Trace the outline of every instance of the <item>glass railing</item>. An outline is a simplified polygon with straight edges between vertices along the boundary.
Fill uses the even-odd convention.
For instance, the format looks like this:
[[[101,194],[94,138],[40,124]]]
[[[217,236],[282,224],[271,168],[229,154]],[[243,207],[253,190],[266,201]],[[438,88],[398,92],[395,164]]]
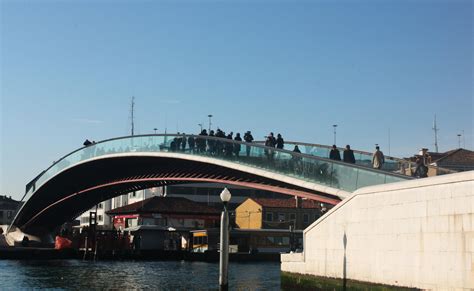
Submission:
[[[412,176],[416,168],[416,163],[414,162],[389,156],[385,156],[385,162],[380,170],[408,176]],[[325,145],[296,142],[290,141],[284,143],[284,149],[292,152],[296,144],[302,153],[328,159],[332,147]],[[355,159],[357,165],[368,168],[372,168],[372,153],[357,150],[353,150]],[[428,165],[429,176],[455,173],[456,171],[430,165]],[[342,160],[343,156],[344,148],[338,148]],[[257,143],[263,143],[261,140]]]
[[[395,173],[381,171],[336,161],[310,154],[301,154],[290,151],[266,147],[257,143],[247,143],[226,139],[205,136],[187,135],[186,136],[170,134],[164,135],[159,134],[153,135],[129,136],[105,140],[77,150],[65,156],[56,162],[34,181],[21,201],[26,201],[34,191],[61,171],[78,163],[94,158],[111,154],[141,152],[173,152],[185,155],[202,156],[220,160],[224,160],[296,178],[301,180],[324,185],[337,189],[351,192],[363,186],[374,185],[405,180],[409,178]]]

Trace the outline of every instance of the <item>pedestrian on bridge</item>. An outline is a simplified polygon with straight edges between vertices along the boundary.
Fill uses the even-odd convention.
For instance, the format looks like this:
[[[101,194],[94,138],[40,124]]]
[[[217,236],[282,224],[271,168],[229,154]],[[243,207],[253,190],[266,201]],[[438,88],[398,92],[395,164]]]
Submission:
[[[284,147],[284,140],[279,132],[277,135],[276,144],[276,148],[281,149],[285,148]]]
[[[340,153],[336,146],[337,145],[333,145],[329,155],[329,158],[333,160],[341,161]]]
[[[385,161],[384,155],[382,151],[380,151],[380,149],[378,145],[376,146],[376,150],[373,154],[372,160],[372,164],[373,168],[377,169],[381,169]]]
[[[247,131],[244,136],[244,138],[245,142],[250,143],[254,140],[253,135],[252,137],[251,131]],[[246,148],[246,154],[248,158],[250,154],[251,147],[247,145]]]
[[[239,157],[239,155],[241,148],[241,144],[239,143],[235,143],[234,146],[234,153],[236,157]],[[238,142],[242,142],[242,137],[241,139],[240,133],[236,133],[236,137],[233,139]]]
[[[355,164],[355,159],[353,150],[351,150],[350,145],[346,145],[346,148],[343,153],[343,161],[348,163],[352,163]]]

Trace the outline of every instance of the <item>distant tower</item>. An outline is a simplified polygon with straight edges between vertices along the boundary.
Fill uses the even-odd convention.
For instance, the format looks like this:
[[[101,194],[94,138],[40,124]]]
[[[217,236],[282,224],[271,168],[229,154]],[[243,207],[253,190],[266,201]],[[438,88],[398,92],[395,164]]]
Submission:
[[[438,150],[438,138],[437,133],[439,130],[439,128],[437,128],[436,115],[435,113],[434,118],[433,128],[435,141],[434,143],[435,147],[435,151],[436,153],[440,152]]]
[[[134,103],[135,98],[136,97],[132,96],[131,107],[131,134],[133,137],[134,133],[134,111],[135,101]]]

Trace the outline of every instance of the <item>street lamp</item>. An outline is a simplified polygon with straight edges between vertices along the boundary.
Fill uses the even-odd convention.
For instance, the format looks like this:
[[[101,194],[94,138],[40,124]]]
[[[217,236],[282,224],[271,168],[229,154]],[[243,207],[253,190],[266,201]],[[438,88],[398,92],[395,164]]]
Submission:
[[[154,132],[156,135],[157,131],[157,128],[154,128]]]
[[[461,148],[461,134],[457,134],[458,138],[458,148]]]
[[[333,124],[335,125],[332,125],[334,129],[333,133],[334,135],[334,143],[332,144],[336,145],[336,129],[338,125],[337,124]]]
[[[220,197],[223,203],[223,209],[221,217],[220,242],[220,253],[219,276],[219,287],[221,291],[228,291],[228,271],[229,249],[229,217],[227,208],[227,204],[231,198],[231,194],[227,188],[224,188],[220,195]]]
[[[202,132],[203,126],[201,123],[197,125],[200,126],[200,132]]]
[[[210,114],[208,115],[209,119],[209,130],[208,135],[211,130],[211,126],[212,122],[211,124],[211,118],[214,116]]]

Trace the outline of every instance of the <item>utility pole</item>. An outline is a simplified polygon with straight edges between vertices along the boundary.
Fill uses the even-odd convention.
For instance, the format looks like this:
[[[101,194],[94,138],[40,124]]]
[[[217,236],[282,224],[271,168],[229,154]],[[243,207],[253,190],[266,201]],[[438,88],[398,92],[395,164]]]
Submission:
[[[388,128],[388,155],[391,156],[391,135],[390,128]]]
[[[437,128],[436,115],[435,113],[434,118],[433,128],[432,128],[434,132],[435,144],[434,142],[435,148],[435,152],[437,153],[439,152],[438,145],[438,137],[437,132],[440,130]]]
[[[134,136],[134,116],[135,98],[136,97],[132,96],[131,107],[131,136]],[[136,196],[136,192],[134,191],[133,190],[132,194],[134,198]],[[123,197],[122,205],[123,207],[125,203],[124,200],[125,200]],[[123,195],[128,198],[128,194]],[[133,144],[133,138],[132,141],[132,146]],[[128,200],[127,203],[128,205]]]
[[[209,130],[208,135],[210,133],[211,129],[211,124],[212,126],[211,119],[213,116],[214,115],[210,114],[208,115],[209,119]]]

